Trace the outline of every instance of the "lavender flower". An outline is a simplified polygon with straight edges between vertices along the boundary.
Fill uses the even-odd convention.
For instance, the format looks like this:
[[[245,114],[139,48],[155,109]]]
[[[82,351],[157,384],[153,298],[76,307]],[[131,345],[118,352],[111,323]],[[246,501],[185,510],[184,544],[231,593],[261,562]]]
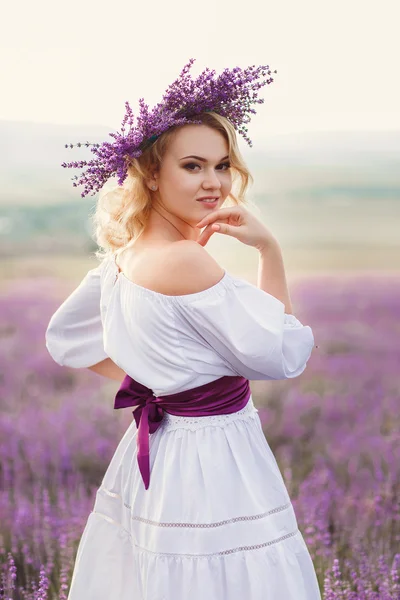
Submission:
[[[99,191],[108,179],[114,175],[118,176],[118,184],[122,185],[127,176],[129,158],[139,157],[145,149],[155,141],[160,134],[172,127],[192,123],[201,123],[195,118],[202,113],[213,111],[227,118],[250,146],[252,145],[246,125],[250,122],[252,114],[256,113],[252,105],[261,104],[265,101],[257,96],[261,87],[274,81],[269,66],[250,66],[245,69],[238,68],[226,69],[217,77],[215,71],[207,68],[194,80],[189,72],[196,59],[190,59],[181,72],[179,76],[167,89],[161,101],[151,111],[142,97],[139,101],[139,113],[135,125],[133,112],[128,102],[125,103],[126,112],[121,125],[121,132],[108,134],[116,141],[111,143],[106,141],[101,144],[77,142],[76,147],[91,146],[91,151],[98,158],[88,161],[76,161],[60,164],[65,168],[77,168],[88,167],[79,176],[73,176],[73,186],[84,185],[83,198],[92,190],[92,195]],[[65,144],[66,148],[73,148],[75,144]],[[125,125],[129,125],[129,130],[125,133]]]
[[[314,354],[301,378],[279,382],[253,382],[253,389],[266,437],[285,476],[298,522],[314,562],[324,600],[400,600],[400,529],[399,496],[400,482],[399,443],[400,335],[395,325],[400,322],[400,277],[375,278],[369,274],[343,281],[342,277],[312,277],[297,282],[293,294],[302,321],[311,323],[322,352]],[[49,357],[42,340],[50,315],[71,290],[71,283],[45,278],[9,281],[6,292],[0,296],[0,390],[0,522],[0,599],[31,600],[42,598],[65,600],[79,541],[98,488],[118,444],[131,421],[132,415],[112,415],[109,384],[89,370],[61,368]]]

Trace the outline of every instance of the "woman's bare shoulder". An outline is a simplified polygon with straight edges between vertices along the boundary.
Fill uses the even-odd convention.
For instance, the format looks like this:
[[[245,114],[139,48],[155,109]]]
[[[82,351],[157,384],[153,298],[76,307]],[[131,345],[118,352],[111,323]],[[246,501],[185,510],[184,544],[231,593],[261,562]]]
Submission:
[[[173,243],[165,251],[162,262],[162,269],[158,272],[157,283],[160,293],[168,295],[183,295],[195,293],[205,290],[213,286],[221,280],[224,275],[224,270],[213,257],[209,254],[205,248],[193,240],[182,240]]]
[[[164,295],[175,296],[185,295],[200,292],[213,286],[221,280],[224,275],[224,270],[203,246],[192,240],[181,240],[169,244],[153,246],[149,245],[138,250],[126,252],[122,259],[118,258],[118,265],[127,278],[138,285]]]

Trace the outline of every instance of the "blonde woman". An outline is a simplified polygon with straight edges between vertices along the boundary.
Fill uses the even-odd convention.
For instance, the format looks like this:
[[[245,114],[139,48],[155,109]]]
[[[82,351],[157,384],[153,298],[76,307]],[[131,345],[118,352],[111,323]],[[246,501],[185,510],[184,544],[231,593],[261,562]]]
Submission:
[[[204,111],[204,89],[210,79],[205,78],[195,93],[203,92],[196,112],[194,98],[170,119],[155,131],[144,125],[150,121],[148,109],[136,130],[141,133],[125,155],[120,186],[100,195],[95,215],[97,244],[105,250],[97,255],[102,259],[53,315],[46,333],[46,345],[56,363],[75,368],[86,368],[121,382],[114,408],[132,407],[134,418],[118,446],[101,483],[78,548],[68,600],[319,600],[320,594],[313,563],[297,523],[288,493],[274,456],[263,433],[248,381],[294,378],[303,373],[314,346],[313,330],[293,316],[279,243],[267,227],[245,208],[245,193],[250,176],[237,147],[237,97],[219,82],[222,101],[218,104],[214,93],[218,82],[211,85],[214,96]],[[213,234],[230,235],[259,251],[258,287],[227,273],[204,248]],[[99,152],[98,175],[111,175],[110,155]],[[102,183],[93,167],[81,180],[89,191]],[[123,140],[119,137],[114,147],[103,148],[117,156]],[[173,99],[164,96],[164,109],[170,107]],[[242,71],[239,87],[249,84]],[[232,112],[227,111],[227,98],[232,97]],[[184,69],[178,82],[188,76]],[[189,88],[181,86],[182,98]],[[248,107],[242,94],[242,106]]]

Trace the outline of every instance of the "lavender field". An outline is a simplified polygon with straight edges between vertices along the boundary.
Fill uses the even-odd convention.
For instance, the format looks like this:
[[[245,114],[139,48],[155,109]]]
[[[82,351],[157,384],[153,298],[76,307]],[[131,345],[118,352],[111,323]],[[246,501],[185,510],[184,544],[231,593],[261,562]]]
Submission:
[[[252,382],[253,393],[267,438],[282,471],[300,527],[312,555],[324,600],[395,600],[400,598],[400,409],[400,278],[380,276],[366,276],[355,278],[305,278],[290,289],[297,316],[312,327],[317,345],[304,373],[294,381]],[[1,363],[0,486],[0,554],[1,570],[0,599],[66,599],[77,545],[103,475],[117,445],[132,418],[131,411],[113,411],[113,399],[119,385],[87,370],[75,370],[59,367],[47,353],[43,336],[50,316],[66,295],[50,278],[15,281],[0,298]]]

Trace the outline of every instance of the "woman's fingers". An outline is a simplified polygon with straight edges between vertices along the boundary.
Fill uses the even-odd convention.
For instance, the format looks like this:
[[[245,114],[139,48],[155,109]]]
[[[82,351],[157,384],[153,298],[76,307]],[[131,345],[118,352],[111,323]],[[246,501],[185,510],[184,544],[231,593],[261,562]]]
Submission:
[[[232,235],[232,229],[227,225],[232,219],[234,223],[240,219],[241,212],[240,207],[225,207],[214,211],[202,219],[195,227],[204,228],[197,241],[200,245],[205,246],[211,237],[213,233],[217,232]],[[218,220],[218,224],[214,222]],[[225,228],[221,227],[225,224]]]
[[[212,219],[211,222],[209,217],[210,215],[201,220],[196,226],[204,227],[204,228],[199,237],[197,241],[200,244],[204,246],[209,240],[213,233],[219,230],[222,223],[228,222],[230,217],[231,213],[226,213],[218,217],[216,210],[216,215],[215,219],[219,218],[218,219],[218,224],[214,223]],[[204,223],[205,220],[210,222]]]
[[[204,246],[208,241],[212,234],[216,232],[234,237],[244,244],[258,248],[263,247],[271,242],[275,243],[276,239],[263,223],[242,206],[236,206],[232,207],[224,207],[210,213],[202,219],[196,226],[200,228],[204,228],[197,241]]]
[[[197,241],[200,245],[205,246],[215,231],[212,227],[213,226],[207,226],[204,230],[200,235]]]
[[[213,233],[217,232],[234,237],[238,239],[238,233],[239,227],[231,226],[226,223],[214,223],[210,225],[202,232],[197,241],[200,245],[205,246],[209,240]]]
[[[197,227],[202,228],[218,219],[226,219],[233,215],[237,215],[240,214],[240,207],[224,207],[212,212],[202,219],[196,226]]]

